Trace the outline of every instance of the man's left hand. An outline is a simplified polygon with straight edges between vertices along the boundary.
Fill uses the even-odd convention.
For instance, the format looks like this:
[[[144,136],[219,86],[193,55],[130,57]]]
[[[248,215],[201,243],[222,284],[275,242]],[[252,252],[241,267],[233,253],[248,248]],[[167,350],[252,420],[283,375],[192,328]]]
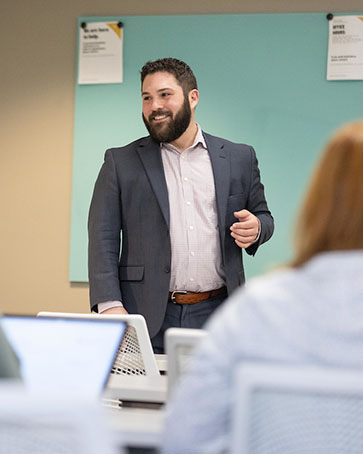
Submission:
[[[257,238],[259,231],[259,221],[257,217],[247,210],[243,209],[242,211],[234,212],[234,216],[239,220],[230,227],[231,232],[231,236],[235,239],[235,243],[241,248],[245,249],[249,247]]]

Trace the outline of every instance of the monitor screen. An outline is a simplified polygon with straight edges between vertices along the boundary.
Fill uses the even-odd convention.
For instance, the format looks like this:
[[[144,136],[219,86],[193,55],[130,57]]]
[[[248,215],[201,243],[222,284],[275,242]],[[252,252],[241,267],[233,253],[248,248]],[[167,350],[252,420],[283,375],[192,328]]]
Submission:
[[[105,388],[113,364],[127,326],[125,322],[117,320],[54,318],[10,315],[6,315],[0,318],[0,323],[4,332],[20,361],[21,374],[25,387],[31,391],[41,392],[72,393],[77,395],[84,394],[95,397],[99,396]]]

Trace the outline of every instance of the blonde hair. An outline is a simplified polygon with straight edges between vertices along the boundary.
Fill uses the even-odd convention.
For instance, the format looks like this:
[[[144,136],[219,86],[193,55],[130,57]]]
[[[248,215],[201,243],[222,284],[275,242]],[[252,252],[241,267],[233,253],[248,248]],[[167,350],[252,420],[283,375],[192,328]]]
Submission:
[[[295,232],[296,256],[291,265],[296,267],[301,265],[318,253],[326,251],[359,249],[363,247],[363,121],[351,123],[338,130],[327,145],[318,165],[313,174],[308,190],[301,208]]]

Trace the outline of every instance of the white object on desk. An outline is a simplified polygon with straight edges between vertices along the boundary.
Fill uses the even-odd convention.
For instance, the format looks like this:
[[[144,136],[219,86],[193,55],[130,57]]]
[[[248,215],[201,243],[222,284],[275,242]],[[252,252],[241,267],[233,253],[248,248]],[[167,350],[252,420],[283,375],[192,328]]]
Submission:
[[[124,339],[113,367],[113,373],[121,375],[138,375],[159,376],[159,370],[154,355],[146,323],[144,317],[138,314],[129,314],[125,315],[115,314],[99,314],[48,312],[39,312],[37,316],[43,316],[63,318],[84,318],[91,319],[95,318],[119,320],[127,322],[128,326]]]
[[[168,395],[169,397],[180,378],[185,373],[195,348],[207,334],[206,330],[200,329],[176,328],[169,328],[165,334],[165,342],[167,357],[168,383]]]
[[[118,399],[124,401],[165,403],[167,398],[167,388],[168,384],[167,377],[162,375],[156,376],[133,376],[111,375],[106,389],[104,395],[104,399]]]

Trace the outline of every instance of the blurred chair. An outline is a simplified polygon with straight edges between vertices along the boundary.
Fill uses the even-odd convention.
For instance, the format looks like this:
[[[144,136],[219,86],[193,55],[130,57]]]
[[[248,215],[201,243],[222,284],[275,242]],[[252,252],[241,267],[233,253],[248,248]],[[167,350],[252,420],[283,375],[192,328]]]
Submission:
[[[168,396],[170,395],[181,376],[185,373],[195,348],[199,343],[207,334],[206,330],[198,329],[176,328],[169,328],[165,334],[165,342],[167,358]]]
[[[60,392],[58,396],[31,394],[27,393],[23,387],[2,383],[0,387],[0,454],[28,454],[32,453],[41,454],[117,454],[124,453],[111,430],[109,421],[99,403],[92,401],[78,400],[73,397],[69,398]]]
[[[104,319],[109,318],[125,321],[128,325],[127,330],[120,348],[111,373],[117,375],[138,375],[159,376],[159,370],[154,355],[145,320],[143,316],[138,314],[116,315],[76,313],[48,312],[40,312],[36,315],[41,316],[67,318],[87,318],[91,319],[96,317]]]
[[[357,454],[363,452],[363,372],[347,371],[342,369],[251,364],[238,366],[235,377],[234,413],[232,420],[232,454]]]

